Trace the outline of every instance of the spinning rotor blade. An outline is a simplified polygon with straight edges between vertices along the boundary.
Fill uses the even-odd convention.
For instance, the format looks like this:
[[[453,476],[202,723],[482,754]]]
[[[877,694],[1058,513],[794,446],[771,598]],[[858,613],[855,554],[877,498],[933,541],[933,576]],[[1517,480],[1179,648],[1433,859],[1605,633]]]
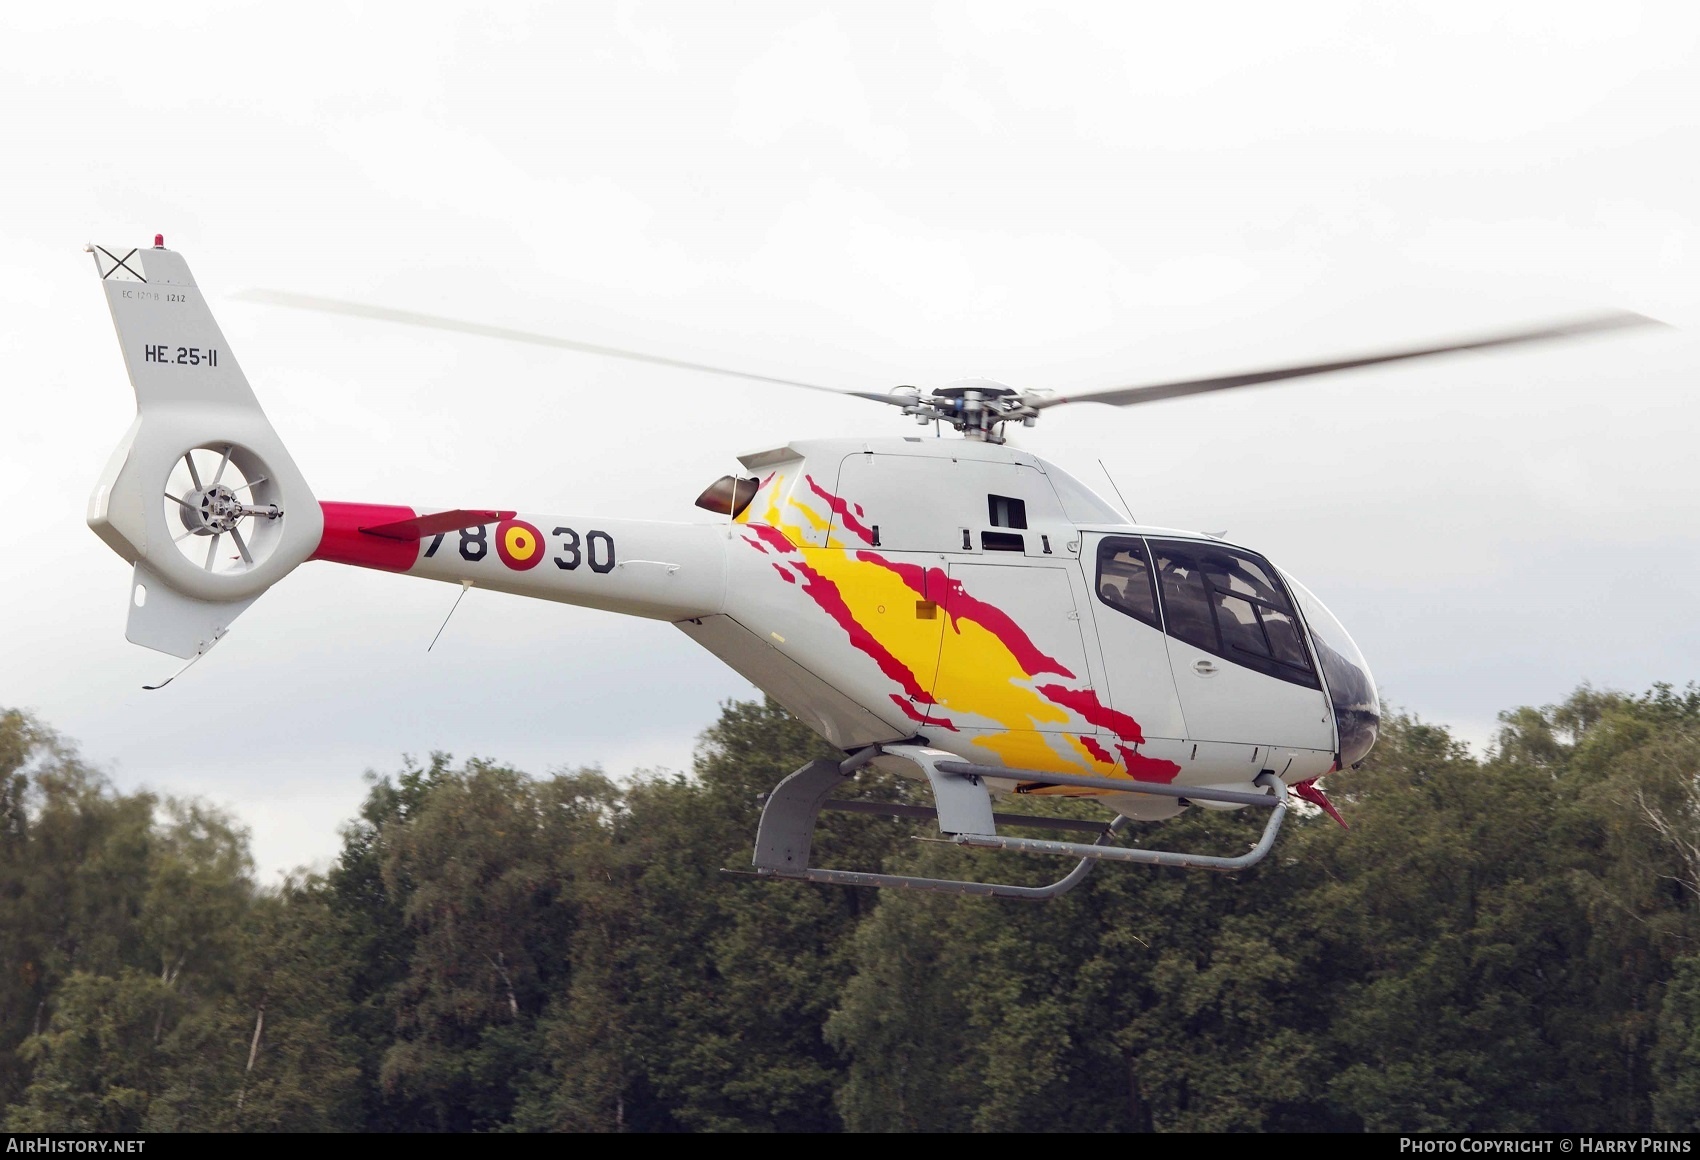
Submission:
[[[1662,323],[1632,312],[1616,312],[1581,318],[1575,321],[1473,339],[1322,363],[1315,363],[1201,379],[1132,386],[1074,394],[1041,396],[1025,400],[1036,410],[1068,403],[1100,403],[1123,406],[1348,370],[1373,365],[1458,352],[1574,337],[1588,334]]]
[[[871,392],[849,390],[567,339],[551,335],[372,305],[266,289],[251,289],[234,294],[236,299],[299,309],[347,315],[563,349],[763,382],[856,397],[903,406],[910,399]]]

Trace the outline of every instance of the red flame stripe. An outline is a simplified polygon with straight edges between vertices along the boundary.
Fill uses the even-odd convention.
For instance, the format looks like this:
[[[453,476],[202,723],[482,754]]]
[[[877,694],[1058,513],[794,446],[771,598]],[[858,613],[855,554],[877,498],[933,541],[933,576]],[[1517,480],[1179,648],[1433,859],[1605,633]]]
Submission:
[[[858,520],[844,500],[822,489],[811,476],[806,475],[805,480],[816,495],[827,502],[832,511],[840,518],[843,526],[855,534],[865,543],[873,544],[872,532]]]
[[[1037,688],[1038,692],[1053,702],[1076,713],[1095,726],[1109,729],[1124,741],[1139,745],[1146,740],[1139,722],[1128,715],[1103,706],[1093,689],[1074,690],[1058,685],[1044,685]]]
[[[749,529],[767,543],[782,553],[789,553],[795,550],[794,546],[781,530],[770,525],[753,523],[748,525]]]
[[[926,714],[919,713],[908,700],[895,694],[890,694],[890,698],[908,717],[917,722],[942,728],[952,732],[958,731],[956,726],[949,720],[936,716],[930,711]]]
[[[855,558],[877,564],[893,572],[921,597],[935,600],[944,608],[952,621],[953,630],[960,632],[954,621],[965,619],[978,624],[996,637],[1011,653],[1028,677],[1050,672],[1072,680],[1075,675],[1058,661],[1039,650],[1015,621],[1000,609],[967,593],[960,581],[951,580],[945,570],[892,561],[874,552],[858,551]]]
[[[1095,760],[1107,764],[1114,764],[1117,759],[1092,737],[1083,735],[1077,738]]]
[[[1131,777],[1139,780],[1163,783],[1171,783],[1181,770],[1180,764],[1165,760],[1148,757],[1138,753],[1121,744],[1115,747],[1121,755],[1124,767]]]
[[[932,704],[932,697],[921,688],[914,674],[868,631],[854,616],[836,584],[805,564],[799,563],[793,565],[805,580],[803,590],[846,631],[853,646],[873,659],[887,677],[900,685],[912,700],[927,704]]]

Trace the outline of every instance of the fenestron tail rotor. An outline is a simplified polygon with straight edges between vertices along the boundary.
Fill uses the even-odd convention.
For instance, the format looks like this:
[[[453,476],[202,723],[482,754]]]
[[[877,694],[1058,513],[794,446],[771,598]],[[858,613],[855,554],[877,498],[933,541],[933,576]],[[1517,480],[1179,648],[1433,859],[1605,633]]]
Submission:
[[[233,575],[250,571],[270,556],[275,549],[285,513],[277,502],[263,502],[269,481],[255,457],[232,444],[188,449],[172,468],[163,492],[167,528],[173,531],[172,539],[188,562],[213,575]]]

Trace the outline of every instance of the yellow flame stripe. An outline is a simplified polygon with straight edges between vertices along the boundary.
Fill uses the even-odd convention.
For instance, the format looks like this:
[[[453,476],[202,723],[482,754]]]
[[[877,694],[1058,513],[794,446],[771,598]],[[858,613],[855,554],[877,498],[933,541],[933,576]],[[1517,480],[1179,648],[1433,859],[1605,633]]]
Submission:
[[[831,543],[821,548],[809,544],[805,526],[816,533],[830,529],[830,519],[794,494],[785,505],[794,518],[787,522],[779,500],[785,493],[783,475],[774,478],[764,519],[788,538],[809,568],[834,583],[859,624],[914,675],[922,688],[930,688],[942,715],[970,728],[961,716],[993,720],[1002,730],[973,740],[973,744],[990,751],[1011,767],[1060,772],[1079,770],[1083,765],[1115,773],[1115,764],[1098,762],[1073,736],[1037,732],[1039,723],[1067,724],[1072,715],[1029,687],[1030,676],[1000,638],[976,622],[945,617],[926,619],[915,616],[916,593],[896,573]],[[942,676],[938,671],[942,632],[959,634],[950,643],[952,663]],[[1058,752],[1058,743],[1066,743],[1073,752]]]

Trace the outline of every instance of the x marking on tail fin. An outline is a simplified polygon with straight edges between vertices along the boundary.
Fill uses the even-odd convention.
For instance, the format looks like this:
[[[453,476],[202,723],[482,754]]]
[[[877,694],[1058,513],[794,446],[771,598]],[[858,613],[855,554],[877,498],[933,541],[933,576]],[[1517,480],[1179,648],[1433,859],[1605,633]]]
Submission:
[[[121,280],[134,280],[145,283],[146,279],[141,272],[141,262],[137,256],[139,249],[133,248],[121,258],[97,244],[94,249],[112,263],[108,267],[103,261],[101,275],[103,281],[116,276]],[[135,259],[135,266],[130,265],[131,259]]]

